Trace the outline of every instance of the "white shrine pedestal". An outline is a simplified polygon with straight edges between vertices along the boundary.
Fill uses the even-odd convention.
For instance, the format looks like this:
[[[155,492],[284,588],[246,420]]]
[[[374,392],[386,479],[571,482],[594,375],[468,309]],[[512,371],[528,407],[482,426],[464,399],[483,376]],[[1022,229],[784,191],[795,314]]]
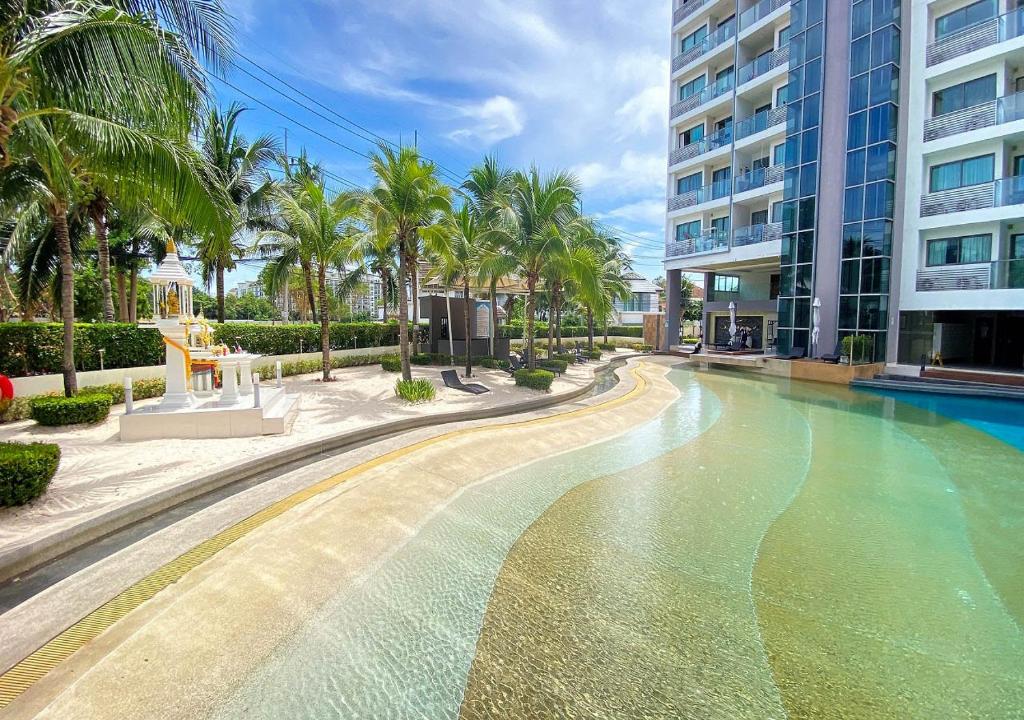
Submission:
[[[253,362],[263,356],[246,353],[233,353],[216,358],[221,371],[222,392],[217,406],[226,407],[236,405],[241,402],[243,396],[249,396],[253,395],[252,370]]]
[[[189,379],[186,372],[185,355],[173,345],[166,345],[166,389],[160,405],[161,411],[173,411],[193,407],[195,403],[195,399],[188,389]],[[187,328],[179,323],[178,317],[157,320],[156,324],[161,334],[181,347],[187,347]]]

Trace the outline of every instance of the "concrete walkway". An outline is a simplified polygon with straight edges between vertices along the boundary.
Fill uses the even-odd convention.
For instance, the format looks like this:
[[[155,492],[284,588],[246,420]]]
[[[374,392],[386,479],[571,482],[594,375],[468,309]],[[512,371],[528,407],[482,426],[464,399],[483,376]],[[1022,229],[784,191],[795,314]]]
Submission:
[[[356,582],[465,488],[532,461],[619,435],[660,413],[679,393],[664,377],[669,360],[644,363],[645,387],[636,389],[627,370],[618,371],[625,381],[606,395],[516,417],[417,430],[302,469],[249,490],[157,534],[64,581],[0,617],[0,635],[6,637],[0,667],[6,667],[103,602],[206,537],[238,522],[263,506],[330,473],[357,473],[241,538],[134,611],[60,665],[6,710],[8,717],[194,717],[207,714],[226,691],[235,686],[272,647],[296,627],[308,613],[347,583]]]
[[[174,495],[177,488],[216,471],[228,471],[258,458],[273,455],[319,440],[393,421],[501,407],[508,408],[543,397],[544,393],[516,387],[506,372],[476,368],[473,379],[488,386],[493,392],[477,396],[445,388],[440,379],[441,368],[414,368],[414,376],[430,379],[438,389],[436,401],[411,406],[395,396],[393,389],[397,374],[386,373],[378,365],[334,370],[335,383],[323,384],[315,374],[287,380],[288,393],[301,393],[301,410],[291,430],[287,435],[202,441],[182,439],[129,443],[118,440],[118,419],[124,407],[115,408],[108,420],[98,425],[48,429],[29,421],[0,426],[0,441],[57,442],[63,451],[60,467],[45,495],[27,506],[0,509],[0,579],[9,576],[6,566],[16,572],[21,565],[14,564],[33,547],[73,535],[77,529],[130,506],[145,506],[148,500]],[[592,363],[573,367],[553,384],[551,397],[566,396],[580,391],[592,381],[594,371],[605,363]]]

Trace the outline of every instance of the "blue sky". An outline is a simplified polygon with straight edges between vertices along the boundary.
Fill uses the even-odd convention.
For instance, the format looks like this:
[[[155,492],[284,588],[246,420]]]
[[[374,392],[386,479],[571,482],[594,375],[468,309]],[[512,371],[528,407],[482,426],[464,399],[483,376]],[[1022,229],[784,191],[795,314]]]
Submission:
[[[421,151],[458,176],[490,152],[511,166],[539,165],[542,169],[565,168],[575,171],[583,181],[585,211],[640,238],[624,235],[638,271],[653,278],[663,274],[658,258],[663,241],[668,101],[669,0],[281,0],[225,0],[238,21],[238,43],[241,53],[342,115],[393,141],[412,141],[415,133]],[[335,174],[363,186],[371,182],[365,159],[279,116],[222,84],[214,83],[221,105],[237,99],[249,107],[242,122],[248,136],[270,132],[282,137],[287,126],[290,154],[303,146]],[[240,89],[353,150],[366,152],[372,145],[286,99],[234,69],[227,79]],[[255,275],[257,268],[249,264],[229,276],[228,288]],[[259,75],[257,70],[240,59],[239,65]]]

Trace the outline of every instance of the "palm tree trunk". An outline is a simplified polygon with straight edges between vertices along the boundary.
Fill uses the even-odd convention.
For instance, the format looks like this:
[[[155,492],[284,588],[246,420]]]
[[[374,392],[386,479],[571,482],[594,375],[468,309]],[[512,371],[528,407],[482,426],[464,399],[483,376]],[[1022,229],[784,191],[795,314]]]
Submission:
[[[138,239],[133,238],[131,245],[132,259],[129,277],[128,322],[133,323],[137,323],[138,289],[138,265],[135,259],[140,250],[140,244]]]
[[[551,360],[554,353],[554,334],[555,324],[553,311],[556,291],[554,286],[549,294],[549,298],[547,317],[548,328],[547,339],[547,359]]]
[[[315,323],[317,318],[316,309],[316,304],[312,279],[312,272],[310,263],[302,260],[301,265],[305,283],[308,303],[311,316],[311,321]]]
[[[65,396],[70,397],[77,393],[77,379],[74,364],[74,272],[66,210],[61,204],[51,208],[51,219],[54,225],[58,247],[61,277],[61,317],[63,325],[63,353],[62,368]]]
[[[9,270],[6,261],[0,264],[0,293],[3,297],[0,300],[0,322],[6,322],[9,318],[9,313],[18,307],[18,302],[10,286],[7,278]]]
[[[106,202],[102,193],[98,193],[97,198],[90,206],[90,213],[94,226],[97,243],[99,272],[100,276],[103,313],[103,321],[109,323],[114,321],[114,311],[110,273],[110,258],[109,245],[106,221]]]
[[[489,339],[489,353],[492,358],[495,357],[495,352],[496,336],[498,321],[497,300],[496,296],[497,282],[497,277],[492,277],[490,281],[490,286],[489,290],[491,305],[491,317]]]
[[[588,333],[588,350],[594,350],[594,316],[592,308],[588,306],[587,311]]]
[[[536,368],[536,362],[534,336],[535,322],[534,318],[536,302],[535,289],[537,280],[536,276],[531,274],[527,279],[527,298],[524,312],[525,326],[525,334],[527,346],[528,362],[528,367],[532,370]]]
[[[118,321],[124,323],[128,321],[128,305],[125,274],[119,270],[116,274],[116,280],[118,300],[118,306],[117,317]]]
[[[225,280],[225,269],[222,260],[218,258],[216,262],[216,284],[217,302],[218,322],[222,324],[225,322],[225,290],[224,286]]]
[[[560,285],[559,288],[555,295],[556,299],[555,313],[556,325],[556,345],[560,352],[562,351],[562,330],[561,326],[562,308],[562,304],[563,300]]]
[[[399,288],[398,317],[400,353],[403,380],[411,381],[410,354],[408,324],[408,304],[405,297],[405,282],[408,270],[405,252],[399,252]]]
[[[410,277],[412,297],[413,323],[413,347],[415,353],[419,353],[419,314],[418,291],[418,268],[415,256],[410,254],[409,264],[410,268]]]
[[[466,368],[465,377],[472,377],[472,354],[471,343],[470,292],[470,288],[468,275],[464,275],[464,321],[466,352]]]
[[[318,277],[320,308],[321,343],[322,355],[322,378],[323,382],[327,382],[331,381],[331,363],[329,339],[329,314],[323,310],[327,307],[327,297],[326,266],[321,263],[318,267]]]
[[[450,297],[450,289],[446,287],[445,292],[447,319],[447,328],[450,354],[451,362],[454,366],[453,324],[452,326],[452,319]]]
[[[388,299],[390,292],[389,274],[385,271],[381,271],[382,295],[383,312],[382,319],[385,324],[388,322]]]
[[[605,345],[609,343],[608,336],[608,331],[609,327],[608,323],[608,319],[606,316],[603,323],[604,341]]]

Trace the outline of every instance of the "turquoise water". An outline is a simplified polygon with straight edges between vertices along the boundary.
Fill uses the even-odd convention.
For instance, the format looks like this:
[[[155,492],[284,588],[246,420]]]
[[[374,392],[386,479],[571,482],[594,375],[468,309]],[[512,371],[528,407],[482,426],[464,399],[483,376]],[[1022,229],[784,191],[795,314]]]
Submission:
[[[218,718],[955,718],[1019,718],[1024,704],[1024,502],[1020,450],[973,426],[897,400],[827,386],[676,369],[669,375],[681,398],[660,416],[618,438],[536,462],[464,490],[358,585],[341,590],[219,708]]]
[[[1024,402],[1002,399],[978,398],[915,392],[872,389],[864,391],[885,397],[890,397],[902,403],[926,410],[937,418],[946,418],[966,424],[989,434],[1013,446],[1019,450],[1024,451]]]

